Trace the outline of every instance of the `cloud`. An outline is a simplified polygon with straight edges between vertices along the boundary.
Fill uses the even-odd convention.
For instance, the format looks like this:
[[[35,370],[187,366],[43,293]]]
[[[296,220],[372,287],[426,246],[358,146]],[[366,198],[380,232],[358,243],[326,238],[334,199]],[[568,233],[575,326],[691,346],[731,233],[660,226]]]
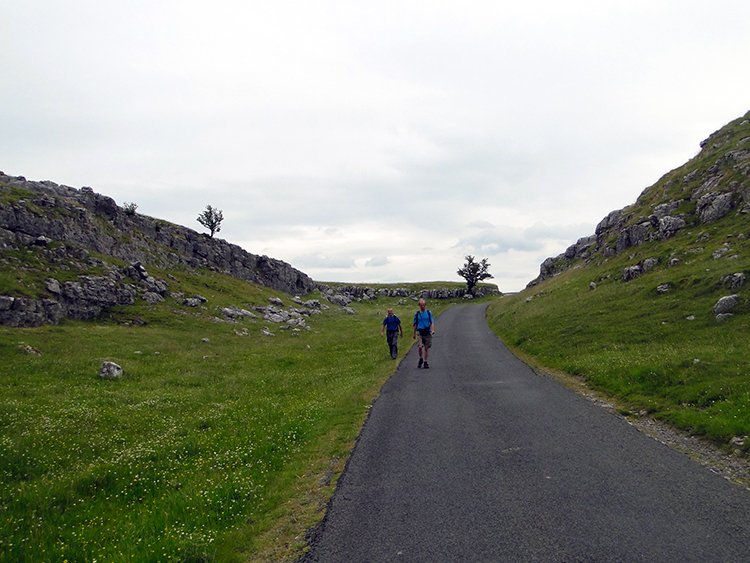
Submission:
[[[331,270],[344,270],[354,268],[355,262],[352,258],[343,256],[331,256],[320,253],[311,254],[296,256],[292,262],[295,267],[303,269],[307,268]]]
[[[385,256],[376,256],[365,262],[365,267],[375,267],[384,266],[390,264],[390,260]]]
[[[548,225],[538,222],[528,228],[511,227],[506,225],[493,225],[488,222],[475,222],[470,226],[480,230],[460,239],[454,248],[459,248],[470,254],[483,255],[496,255],[511,251],[528,252],[536,252],[542,250],[549,241],[564,242],[570,241],[568,245],[586,234],[581,233],[593,234],[594,226],[589,224],[567,225]]]

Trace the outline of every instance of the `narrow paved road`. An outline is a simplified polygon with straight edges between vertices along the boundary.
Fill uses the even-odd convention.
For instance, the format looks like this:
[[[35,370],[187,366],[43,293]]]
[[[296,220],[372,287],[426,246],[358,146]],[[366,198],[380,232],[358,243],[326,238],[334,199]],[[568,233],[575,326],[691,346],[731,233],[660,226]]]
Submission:
[[[451,562],[620,562],[750,562],[750,492],[734,485],[638,431],[624,421],[549,379],[540,377],[510,353],[486,325],[484,305],[471,305],[450,309],[438,317],[429,370],[417,369],[416,347],[408,354],[375,403],[329,508],[329,512],[304,561],[308,563]]]

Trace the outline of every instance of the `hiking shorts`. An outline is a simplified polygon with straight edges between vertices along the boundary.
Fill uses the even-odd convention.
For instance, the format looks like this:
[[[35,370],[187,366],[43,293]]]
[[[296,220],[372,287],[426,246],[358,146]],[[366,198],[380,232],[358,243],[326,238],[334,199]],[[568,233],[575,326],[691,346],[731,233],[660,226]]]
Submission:
[[[432,340],[432,335],[430,331],[428,330],[427,334],[423,335],[418,330],[418,337],[420,345],[425,347],[426,348],[431,348]]]

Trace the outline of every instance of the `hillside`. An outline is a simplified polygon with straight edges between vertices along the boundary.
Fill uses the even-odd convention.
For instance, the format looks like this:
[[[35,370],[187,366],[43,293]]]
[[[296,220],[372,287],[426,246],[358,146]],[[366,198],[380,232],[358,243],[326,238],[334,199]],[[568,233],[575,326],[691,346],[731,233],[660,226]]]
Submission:
[[[163,298],[170,284],[168,280],[148,280],[139,273],[151,267],[192,271],[207,268],[290,294],[306,294],[316,286],[311,278],[282,261],[249,253],[238,246],[165,221],[148,217],[117,205],[112,198],[96,193],[89,187],[77,189],[49,181],[37,182],[0,172],[0,260],[5,267],[0,283],[0,295],[7,297],[0,305],[0,323],[16,326],[56,323],[61,317],[83,319],[95,317],[109,306],[132,304],[135,296],[151,299]],[[11,314],[8,298],[21,298],[13,305]]]
[[[746,280],[750,272],[750,113],[727,124],[700,144],[702,150],[686,164],[670,172],[642,192],[634,204],[610,213],[599,223],[594,234],[577,241],[562,254],[543,261],[539,276],[518,295],[506,297],[490,306],[489,323],[506,342],[542,367],[570,374],[619,403],[623,413],[636,417],[655,417],[699,436],[707,437],[730,452],[747,455],[750,450],[750,352],[746,343],[750,327],[750,302]]]
[[[662,260],[662,265],[677,266],[686,255],[679,256],[678,244],[694,241],[697,245],[689,249],[689,255],[699,255],[706,246],[731,259],[737,258],[731,250],[733,234],[740,241],[747,237],[748,215],[750,211],[750,111],[743,117],[736,119],[701,142],[699,154],[684,165],[666,174],[656,183],[642,192],[635,203],[623,209],[613,211],[599,222],[593,235],[580,239],[559,256],[549,258],[540,265],[540,275],[528,285],[533,286],[570,268],[606,262],[607,258],[637,251],[645,252],[652,247],[648,243],[672,241],[676,251],[673,255],[653,257]],[[640,261],[622,274],[627,280],[636,277],[655,265]],[[726,236],[722,241],[717,237],[720,233]],[[700,231],[696,237],[690,238],[696,230]]]

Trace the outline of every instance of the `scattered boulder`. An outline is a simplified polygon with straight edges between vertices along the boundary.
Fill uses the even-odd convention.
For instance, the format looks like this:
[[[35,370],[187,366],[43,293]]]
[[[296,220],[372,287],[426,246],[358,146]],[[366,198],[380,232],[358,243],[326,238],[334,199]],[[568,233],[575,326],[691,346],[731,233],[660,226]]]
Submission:
[[[59,281],[53,278],[48,278],[45,282],[45,287],[52,295],[58,296],[62,293],[62,289]]]
[[[644,272],[650,271],[652,269],[657,265],[658,265],[658,259],[654,258],[648,258],[643,261],[642,266]]]
[[[662,284],[658,285],[656,289],[658,294],[663,294],[668,292],[671,288],[670,284],[666,283],[668,284]]]
[[[143,294],[143,300],[152,305],[161,302],[165,301],[164,297],[157,293],[148,291]]]
[[[648,233],[652,226],[650,221],[646,221],[624,228],[619,234],[616,245],[616,252],[619,253],[628,248],[635,246],[640,246],[648,240]]]
[[[735,308],[738,303],[738,294],[733,294],[735,295],[725,296],[719,299],[713,308],[713,313],[717,316],[728,313]]]
[[[664,216],[658,220],[659,237],[662,241],[672,237],[677,234],[678,231],[685,227],[686,223],[683,217]]]
[[[698,200],[696,213],[701,222],[705,224],[714,222],[726,216],[733,207],[733,192],[724,193],[714,192],[704,193]]]
[[[197,307],[208,301],[200,295],[196,295],[195,297],[191,298],[187,298],[182,300],[182,304],[191,307]]]
[[[273,297],[271,297],[267,300],[273,305],[277,305],[275,306],[283,307],[284,305],[283,301],[279,298]]]
[[[255,319],[258,317],[253,312],[234,306],[226,308],[216,307],[216,310],[222,313],[226,317],[230,319],[242,319],[246,318]]]
[[[643,274],[643,269],[640,265],[631,266],[626,268],[622,270],[622,281],[626,282],[630,281],[639,277]]]
[[[746,277],[744,273],[741,272],[729,275],[728,275],[721,278],[721,281],[724,286],[733,289],[737,289],[744,285]]]
[[[730,248],[728,243],[724,243],[724,245],[715,250],[712,254],[712,258],[715,260],[719,259],[725,255],[730,251]]]
[[[343,307],[347,306],[352,300],[352,298],[346,295],[340,294],[336,294],[328,297],[328,299],[332,304]]]
[[[18,346],[26,353],[31,355],[35,355],[42,356],[41,352],[37,349],[25,343],[22,343]]]
[[[269,312],[264,315],[264,320],[278,324],[284,323],[288,321],[290,317],[289,313],[285,311],[280,311],[276,312]]]
[[[101,379],[114,380],[119,380],[124,376],[124,372],[121,366],[113,362],[105,361],[102,365],[100,369],[99,376]]]

